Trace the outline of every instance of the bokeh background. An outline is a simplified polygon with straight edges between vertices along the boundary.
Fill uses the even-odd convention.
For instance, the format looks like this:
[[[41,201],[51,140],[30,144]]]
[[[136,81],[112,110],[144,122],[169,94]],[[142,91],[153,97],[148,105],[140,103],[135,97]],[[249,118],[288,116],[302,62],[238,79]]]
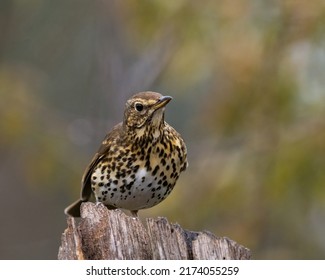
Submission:
[[[125,1],[71,0],[0,0],[0,7],[0,225],[0,259],[56,259],[61,235],[67,225],[63,209],[79,195],[81,175],[108,130],[122,119],[124,104],[128,97],[138,91],[151,90],[175,97],[166,110],[166,120],[180,132],[187,143],[190,163],[188,170],[181,177],[171,196],[158,206],[140,212],[141,218],[163,216],[189,230],[208,230],[219,236],[226,236],[251,249],[255,259],[325,259],[325,2],[321,0],[306,1],[302,0],[265,1],[253,0],[234,1],[158,0]]]

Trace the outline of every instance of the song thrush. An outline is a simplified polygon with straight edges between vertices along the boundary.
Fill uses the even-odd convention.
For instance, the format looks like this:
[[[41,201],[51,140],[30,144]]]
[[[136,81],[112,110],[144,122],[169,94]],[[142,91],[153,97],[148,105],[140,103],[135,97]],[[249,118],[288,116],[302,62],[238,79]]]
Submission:
[[[94,157],[86,169],[82,179],[82,187],[80,199],[66,208],[64,213],[76,217],[80,217],[80,206],[82,202],[88,201],[93,193],[97,201],[106,205],[109,209],[122,208],[131,211],[132,215],[137,216],[138,210],[152,207],[165,199],[171,192],[181,172],[187,168],[187,153],[185,144],[179,133],[172,127],[164,121],[165,106],[171,101],[171,97],[148,91],[133,95],[126,103],[123,122],[118,124],[108,133]]]

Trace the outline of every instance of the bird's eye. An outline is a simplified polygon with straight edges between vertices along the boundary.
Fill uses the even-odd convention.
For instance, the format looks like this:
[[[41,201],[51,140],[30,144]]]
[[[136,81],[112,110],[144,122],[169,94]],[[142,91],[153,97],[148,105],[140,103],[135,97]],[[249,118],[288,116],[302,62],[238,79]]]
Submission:
[[[144,108],[143,104],[142,104],[138,102],[137,103],[136,102],[134,106],[135,108],[138,112],[141,112]]]

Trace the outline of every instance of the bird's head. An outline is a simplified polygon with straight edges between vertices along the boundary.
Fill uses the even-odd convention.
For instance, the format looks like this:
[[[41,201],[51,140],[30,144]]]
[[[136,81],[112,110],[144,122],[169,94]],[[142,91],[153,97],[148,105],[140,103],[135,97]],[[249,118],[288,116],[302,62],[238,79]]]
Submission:
[[[156,92],[146,91],[148,92],[141,92],[134,95],[127,101],[124,113],[124,119],[123,123],[126,128],[135,130],[140,133],[148,130],[148,128],[157,129],[164,123],[164,114],[165,106],[171,101],[172,97],[168,96],[164,96]]]

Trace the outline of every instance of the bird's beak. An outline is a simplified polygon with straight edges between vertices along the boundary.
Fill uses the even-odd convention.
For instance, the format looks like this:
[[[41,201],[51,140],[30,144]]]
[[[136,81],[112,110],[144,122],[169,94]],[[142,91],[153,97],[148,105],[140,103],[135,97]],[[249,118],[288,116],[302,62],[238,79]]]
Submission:
[[[170,96],[162,96],[153,106],[154,110],[157,110],[167,105],[172,99],[172,97]]]

